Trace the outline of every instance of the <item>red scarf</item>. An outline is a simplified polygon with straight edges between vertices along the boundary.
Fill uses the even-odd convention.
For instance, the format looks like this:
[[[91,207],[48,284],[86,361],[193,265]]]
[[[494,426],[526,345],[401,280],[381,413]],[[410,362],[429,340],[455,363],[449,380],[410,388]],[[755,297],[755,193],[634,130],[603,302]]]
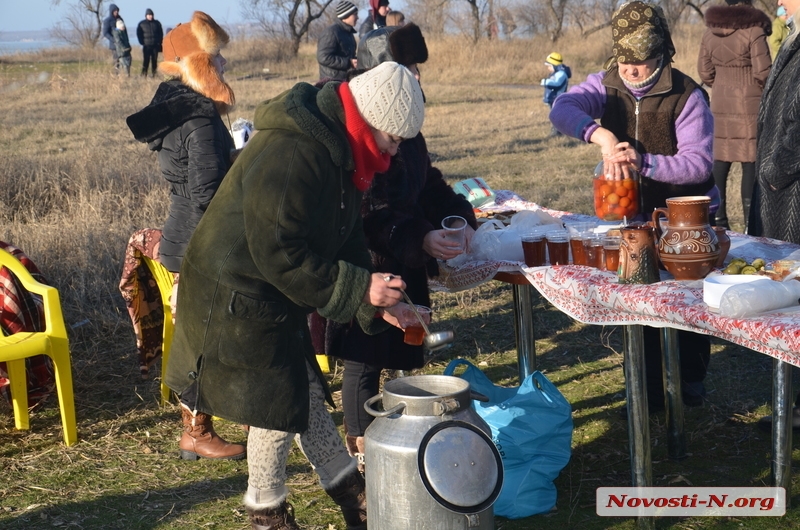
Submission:
[[[337,93],[344,108],[346,135],[354,157],[355,168],[352,180],[357,189],[362,192],[368,189],[376,173],[386,172],[389,168],[391,157],[388,153],[381,153],[370,128],[359,112],[347,82],[343,82],[337,88]]]

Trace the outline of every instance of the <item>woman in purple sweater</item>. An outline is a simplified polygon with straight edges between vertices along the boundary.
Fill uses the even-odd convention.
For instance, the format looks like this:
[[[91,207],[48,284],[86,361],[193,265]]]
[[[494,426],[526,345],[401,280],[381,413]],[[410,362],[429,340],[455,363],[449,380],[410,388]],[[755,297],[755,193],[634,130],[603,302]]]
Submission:
[[[632,1],[621,6],[612,17],[613,55],[607,63],[605,70],[588,76],[587,80],[556,99],[549,117],[554,126],[563,133],[600,146],[605,166],[606,178],[620,179],[637,170],[641,176],[642,213],[647,218],[655,208],[666,206],[665,199],[676,196],[707,195],[712,199],[711,218],[719,205],[719,194],[712,175],[713,155],[713,120],[704,91],[688,76],[671,66],[674,48],[666,21],[659,7],[639,1]],[[684,402],[691,407],[701,405],[705,394],[703,383],[710,355],[710,344],[706,336],[679,331]],[[664,407],[659,333],[655,328],[645,327],[645,344],[649,408],[656,410]]]
[[[610,176],[620,178],[632,168],[641,174],[645,216],[656,207],[664,207],[666,198],[683,195],[711,195],[712,209],[716,210],[719,199],[711,172],[713,161],[713,119],[704,92],[692,79],[670,65],[674,49],[665,20],[659,14],[659,8],[638,1],[623,5],[613,16],[614,54],[605,70],[588,76],[586,81],[574,87],[557,99],[550,114],[551,123],[562,133],[599,145]],[[631,19],[630,14],[641,11],[637,26]],[[646,39],[625,38],[636,33],[647,35]],[[629,32],[622,32],[620,21]]]

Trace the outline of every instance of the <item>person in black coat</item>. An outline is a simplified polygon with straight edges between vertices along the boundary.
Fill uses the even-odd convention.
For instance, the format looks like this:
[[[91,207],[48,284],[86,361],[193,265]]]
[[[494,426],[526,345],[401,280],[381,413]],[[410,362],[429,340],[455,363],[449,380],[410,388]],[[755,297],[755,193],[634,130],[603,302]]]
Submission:
[[[164,41],[165,60],[158,67],[159,71],[171,79],[160,84],[153,99],[147,107],[127,118],[127,124],[137,140],[147,143],[150,150],[157,152],[162,175],[170,184],[170,205],[168,217],[163,227],[159,250],[159,261],[173,274],[175,283],[171,300],[173,316],[177,317],[176,298],[179,273],[189,240],[219,187],[230,166],[234,142],[221,118],[221,114],[227,114],[235,102],[234,92],[223,78],[225,60],[219,51],[229,42],[229,35],[207,14],[196,11],[190,23],[179,25],[169,33]],[[180,394],[184,431],[179,444],[181,458],[191,460],[200,458],[223,459],[240,459],[245,457],[245,446],[226,442],[214,432],[212,416],[196,411],[197,389],[193,386]]]
[[[800,41],[797,26],[794,25],[775,58],[761,98],[757,125],[756,178],[747,232],[754,236],[767,237],[789,242],[800,244],[800,151],[795,147],[800,139],[800,122],[796,118],[800,112],[800,92],[796,89],[800,78]],[[800,394],[798,394],[793,408],[792,425],[795,430],[800,429]],[[796,2],[783,4],[791,18],[800,11]],[[767,416],[759,420],[759,426],[766,431],[771,430],[772,416]]]
[[[348,70],[356,68],[356,41],[354,36],[356,32],[354,28],[358,18],[358,8],[352,3],[346,0],[342,0],[337,4],[336,9],[337,20],[323,32],[318,41],[317,52],[317,60],[319,64],[320,79],[335,80],[341,81],[346,79]]]
[[[376,175],[362,202],[364,229],[375,270],[401,277],[407,284],[406,292],[415,304],[429,306],[428,277],[438,276],[438,259],[451,259],[462,253],[464,249],[453,249],[445,241],[441,222],[446,216],[457,215],[467,219],[467,242],[471,239],[477,224],[472,207],[465,198],[455,193],[445,180],[440,170],[432,166],[424,137],[421,133],[401,142],[388,172]],[[392,328],[376,335],[367,335],[355,324],[341,331],[331,341],[339,346],[330,353],[344,360],[342,403],[346,426],[346,443],[352,455],[363,455],[363,434],[373,419],[364,409],[364,401],[378,393],[380,376],[383,369],[408,370],[422,367],[424,363],[423,347],[405,344],[403,329]],[[418,64],[426,61],[429,54],[419,26],[409,24],[402,27],[385,27],[368,33],[359,45],[358,58],[360,68],[370,69],[385,61],[395,61],[407,67],[419,81]],[[332,337],[337,334],[334,328],[329,331]]]
[[[117,20],[123,20],[119,13],[119,9],[117,5],[113,3],[109,5],[109,14],[103,21],[101,34],[108,42],[108,47],[111,51],[115,72],[117,72],[119,67],[118,64],[119,57],[117,51],[113,32],[116,28]]]
[[[162,50],[163,30],[160,22],[154,19],[154,12],[149,7],[146,11],[145,19],[140,22],[137,28],[137,39],[143,50],[143,65],[141,75],[147,76],[148,66],[152,63],[151,72],[151,76],[155,78],[158,54]]]
[[[389,0],[370,0],[370,9],[366,19],[359,28],[359,38],[363,40],[364,36],[371,31],[384,27],[387,25],[386,17],[390,11],[389,4]]]

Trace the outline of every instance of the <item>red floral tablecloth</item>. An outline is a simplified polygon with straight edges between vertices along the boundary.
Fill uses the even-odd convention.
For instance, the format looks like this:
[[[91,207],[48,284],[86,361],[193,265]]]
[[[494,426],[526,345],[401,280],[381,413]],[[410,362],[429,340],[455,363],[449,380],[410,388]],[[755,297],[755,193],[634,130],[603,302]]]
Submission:
[[[515,261],[494,260],[490,261],[472,261],[455,265],[450,263],[439,261],[440,273],[438,277],[430,280],[429,285],[432,290],[437,291],[455,292],[472,288],[489,281],[499,272],[520,272],[525,264]],[[526,201],[514,193],[508,190],[495,190],[496,198],[492,205],[480,209],[487,212],[498,211],[522,211],[526,210],[535,211],[543,211],[554,217],[560,218],[565,221],[585,221],[597,219],[589,216],[547,209],[542,207],[535,203]]]
[[[658,327],[669,327],[699,332],[718,337],[779,359],[800,367],[800,306],[774,311],[750,318],[740,319],[725,318],[710,310],[703,300],[702,281],[677,281],[662,270],[662,281],[651,285],[631,285],[617,284],[616,274],[582,266],[565,266],[525,268],[520,262],[493,262],[470,262],[453,269],[444,268],[442,280],[434,288],[456,291],[488,281],[499,271],[521,270],[533,286],[559,310],[584,323],[603,325],[643,324]],[[800,259],[800,246],[766,238],[755,238],[728,231],[731,241],[731,248],[726,262],[735,257],[741,257],[749,261],[761,257],[768,262],[780,259]],[[545,209],[526,201],[507,191],[499,191],[495,208],[502,210],[540,209],[567,222],[591,220],[589,216]]]

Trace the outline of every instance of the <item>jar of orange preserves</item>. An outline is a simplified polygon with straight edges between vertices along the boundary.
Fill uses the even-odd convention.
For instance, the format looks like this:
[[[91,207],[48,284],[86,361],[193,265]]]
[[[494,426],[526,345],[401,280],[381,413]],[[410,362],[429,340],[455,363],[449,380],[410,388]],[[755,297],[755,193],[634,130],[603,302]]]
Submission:
[[[619,221],[625,218],[631,221],[639,212],[639,189],[638,180],[634,178],[619,180],[608,180],[601,174],[594,174],[593,187],[595,214],[600,219],[606,221]]]

